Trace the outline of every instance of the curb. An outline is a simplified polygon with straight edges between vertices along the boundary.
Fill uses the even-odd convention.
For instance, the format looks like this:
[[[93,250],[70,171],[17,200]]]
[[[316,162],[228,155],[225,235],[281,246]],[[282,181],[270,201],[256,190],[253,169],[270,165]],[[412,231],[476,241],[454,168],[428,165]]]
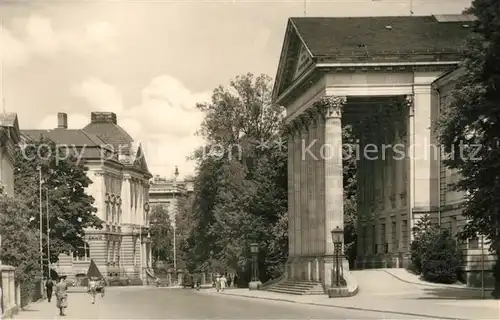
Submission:
[[[282,298],[259,297],[248,295],[243,295],[227,293],[222,293],[229,296],[238,297],[257,299],[270,301],[277,301],[291,303],[317,306],[335,308],[340,309],[371,312],[390,314],[411,316],[427,318],[433,319],[454,320],[474,320],[474,319],[451,317],[436,316],[424,314],[403,312],[382,310],[363,308],[324,304],[320,303],[306,302],[296,301],[288,299]]]
[[[421,283],[408,280],[402,278],[386,270],[380,270],[405,283],[411,284],[424,287],[441,288],[443,288],[461,290],[468,291],[466,290],[473,291],[478,291],[482,290],[481,288],[469,287],[454,286],[442,284],[428,283]],[[493,290],[493,288],[484,288],[486,291]]]

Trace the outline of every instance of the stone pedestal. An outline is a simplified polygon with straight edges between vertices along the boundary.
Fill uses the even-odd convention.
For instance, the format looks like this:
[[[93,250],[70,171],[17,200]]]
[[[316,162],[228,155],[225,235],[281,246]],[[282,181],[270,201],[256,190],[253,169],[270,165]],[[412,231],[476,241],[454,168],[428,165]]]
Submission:
[[[261,281],[251,281],[249,284],[249,290],[259,290],[262,285]]]

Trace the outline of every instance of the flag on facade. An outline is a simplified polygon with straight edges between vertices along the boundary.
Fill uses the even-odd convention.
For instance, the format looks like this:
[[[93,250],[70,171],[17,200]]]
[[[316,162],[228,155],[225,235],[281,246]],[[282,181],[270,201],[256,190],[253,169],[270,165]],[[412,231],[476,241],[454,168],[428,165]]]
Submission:
[[[93,277],[97,278],[102,279],[103,277],[101,273],[98,268],[93,259],[91,259],[90,265],[87,273],[87,277],[89,278]]]

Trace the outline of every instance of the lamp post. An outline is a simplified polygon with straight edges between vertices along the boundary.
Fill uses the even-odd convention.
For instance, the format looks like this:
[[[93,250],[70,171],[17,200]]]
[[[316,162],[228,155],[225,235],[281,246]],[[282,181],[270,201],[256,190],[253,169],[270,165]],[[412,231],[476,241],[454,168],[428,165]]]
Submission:
[[[258,290],[261,284],[262,284],[259,279],[258,272],[258,260],[259,244],[254,242],[250,244],[250,250],[252,257],[252,273],[251,280],[249,284],[249,290]]]
[[[334,246],[335,265],[336,275],[335,273],[336,279],[336,287],[340,287],[340,259],[342,254],[343,234],[343,229],[341,229],[338,225],[335,229],[331,230],[332,241]]]
[[[51,279],[51,270],[50,251],[50,225],[49,206],[49,192],[47,187],[46,192],[46,219],[47,227],[46,225],[47,239],[47,250],[48,270],[48,278]]]
[[[179,175],[179,171],[177,166],[175,166],[174,178],[173,183],[173,203],[174,209],[173,230],[173,265],[175,277],[175,283],[179,282],[178,281],[177,267],[176,250],[176,224],[177,210],[176,195],[177,189],[176,191],[177,184],[176,182]]]
[[[42,169],[40,165],[36,168],[38,169],[39,177],[39,234],[40,266],[41,278],[41,282],[40,286],[43,297],[45,298],[44,282],[43,263],[43,206],[42,201],[43,203],[42,194],[42,187],[43,183],[42,176]]]

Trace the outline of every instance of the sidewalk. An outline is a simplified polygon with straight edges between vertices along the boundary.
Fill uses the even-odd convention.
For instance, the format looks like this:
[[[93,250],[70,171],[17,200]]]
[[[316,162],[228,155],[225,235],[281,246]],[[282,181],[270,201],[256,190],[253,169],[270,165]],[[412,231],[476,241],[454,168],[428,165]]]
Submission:
[[[356,296],[348,298],[333,298],[331,299],[326,296],[306,295],[291,295],[281,294],[265,291],[251,291],[247,289],[232,289],[220,293],[210,290],[203,290],[207,294],[217,294],[247,298],[251,298],[321,306],[328,307],[346,309],[365,311],[378,312],[397,318],[397,314],[438,319],[496,319],[500,318],[499,302],[494,300],[470,300],[466,301],[460,300],[436,299],[422,297],[417,298],[398,293],[391,297],[378,297],[363,295]]]
[[[469,287],[465,285],[432,283],[420,279],[420,276],[413,274],[402,268],[390,268],[386,269],[378,269],[385,272],[391,275],[399,280],[404,282],[421,286],[434,287],[446,288],[455,289],[477,291],[481,291],[481,288]],[[492,288],[486,288],[487,291],[492,291]]]
[[[77,319],[88,318],[86,319],[96,318],[94,314],[97,310],[97,308],[89,308],[91,305],[89,295],[83,294],[79,292],[68,293],[68,307],[66,310],[66,316],[63,317],[59,316],[59,311],[56,306],[56,298],[52,297],[50,304],[47,300],[42,300],[31,304],[12,318],[15,319]],[[85,314],[85,318],[81,316]]]

